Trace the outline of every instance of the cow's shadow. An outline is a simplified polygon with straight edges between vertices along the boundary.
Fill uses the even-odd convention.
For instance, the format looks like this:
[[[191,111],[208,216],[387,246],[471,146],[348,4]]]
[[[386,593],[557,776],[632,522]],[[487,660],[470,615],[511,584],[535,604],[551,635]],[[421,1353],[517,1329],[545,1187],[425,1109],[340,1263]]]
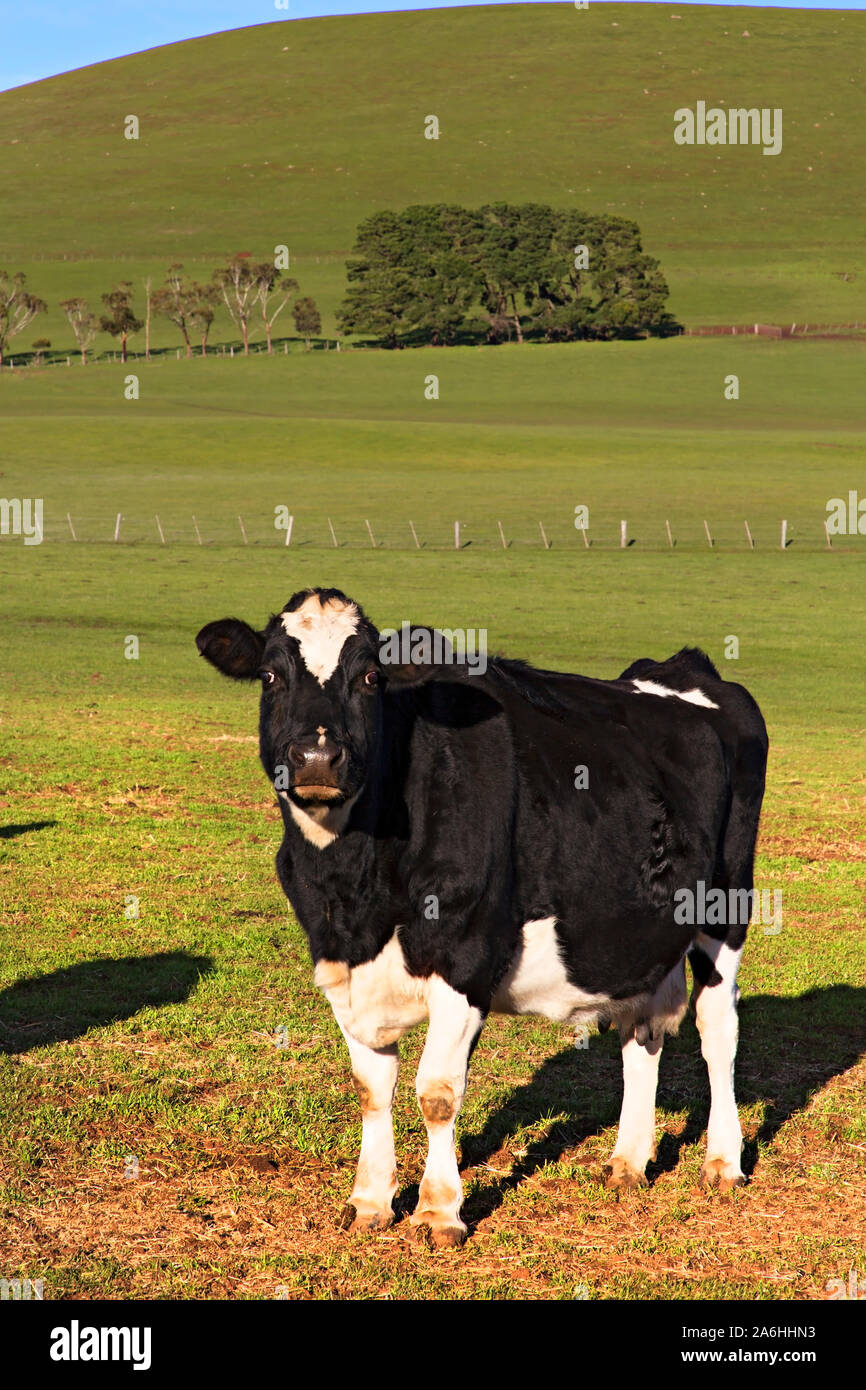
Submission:
[[[144,1008],[181,1002],[188,998],[199,979],[213,969],[211,958],[177,951],[145,956],[92,960],[40,975],[25,977],[0,991],[0,1054],[20,1054],[42,1046],[75,1039],[93,1027],[104,1026],[131,1017]]]
[[[736,1093],[740,1108],[758,1101],[764,1104],[764,1122],[744,1142],[743,1169],[747,1176],[756,1168],[759,1146],[770,1142],[789,1118],[805,1106],[816,1091],[855,1064],[866,1048],[866,990],[837,984],[789,998],[767,995],[745,996],[740,1006],[740,1036],[736,1072]],[[473,1187],[462,1212],[470,1230],[497,1209],[508,1193],[545,1164],[556,1161],[579,1144],[617,1122],[622,1094],[622,1077],[618,1039],[613,1032],[602,1038],[593,1037],[586,1051],[569,1046],[554,1055],[478,1129],[464,1129],[461,1138],[461,1169],[480,1168],[519,1132],[551,1115],[563,1115],[540,1137],[517,1150],[517,1160],[506,1175]],[[686,1112],[686,1122],[678,1133],[662,1133],[656,1159],[646,1170],[650,1183],[677,1166],[683,1149],[705,1136],[709,1110],[709,1083],[692,1014],[684,1020],[678,1037],[666,1039],[662,1055],[657,1104],[662,1111]],[[592,1172],[598,1170],[608,1154],[589,1165]]]

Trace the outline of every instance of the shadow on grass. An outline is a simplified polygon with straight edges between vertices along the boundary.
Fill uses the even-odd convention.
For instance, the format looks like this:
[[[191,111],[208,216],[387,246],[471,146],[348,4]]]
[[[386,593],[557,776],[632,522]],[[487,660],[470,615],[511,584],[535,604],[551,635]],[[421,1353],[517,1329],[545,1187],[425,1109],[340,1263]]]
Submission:
[[[839,984],[788,998],[767,995],[745,996],[740,1006],[740,1041],[736,1072],[736,1094],[740,1107],[762,1103],[765,1115],[759,1130],[744,1142],[743,1169],[748,1177],[757,1165],[760,1145],[771,1143],[780,1129],[829,1081],[855,1064],[866,1049],[866,990]],[[586,1140],[617,1123],[622,1094],[622,1078],[617,1038],[592,1038],[588,1052],[568,1047],[546,1060],[528,1083],[516,1089],[507,1102],[477,1132],[465,1131],[462,1137],[462,1168],[484,1165],[513,1135],[553,1114],[565,1116],[522,1150],[508,1175],[479,1186],[466,1201],[462,1215],[471,1230],[500,1206],[508,1193],[546,1164],[554,1162]],[[661,1061],[658,1104],[662,1110],[686,1112],[686,1122],[680,1133],[662,1133],[656,1161],[648,1165],[647,1176],[651,1185],[661,1173],[675,1169],[685,1148],[704,1138],[709,1112],[709,1082],[692,1016],[683,1021],[679,1038],[667,1038]],[[408,1189],[397,1200],[398,1212],[407,1208]]]
[[[45,820],[26,823],[12,824],[0,826],[0,839],[6,840],[15,838],[28,833],[51,827],[58,823],[54,820]]]
[[[214,969],[210,957],[189,955],[183,952],[164,952],[157,955],[88,961],[42,975],[25,978],[0,991],[0,1053],[15,1054],[62,1041],[71,1041],[94,1027],[104,1026],[133,1016],[142,1009],[186,1001],[200,979]]]

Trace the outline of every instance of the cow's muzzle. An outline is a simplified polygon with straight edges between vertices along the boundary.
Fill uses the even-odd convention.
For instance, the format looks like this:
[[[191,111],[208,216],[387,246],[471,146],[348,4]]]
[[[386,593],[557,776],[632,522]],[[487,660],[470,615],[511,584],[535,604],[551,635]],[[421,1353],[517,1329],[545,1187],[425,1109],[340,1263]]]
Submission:
[[[288,752],[288,758],[292,773],[292,789],[301,800],[330,801],[340,799],[345,794],[339,783],[340,770],[344,768],[348,760],[346,749],[323,735],[314,741],[291,743]]]

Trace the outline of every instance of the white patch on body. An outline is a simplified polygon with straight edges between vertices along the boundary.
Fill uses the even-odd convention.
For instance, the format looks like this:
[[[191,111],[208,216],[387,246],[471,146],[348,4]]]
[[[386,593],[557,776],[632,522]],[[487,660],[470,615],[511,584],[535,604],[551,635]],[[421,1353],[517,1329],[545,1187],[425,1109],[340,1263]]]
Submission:
[[[608,1001],[608,995],[585,993],[569,981],[560,953],[554,916],[526,923],[523,928],[523,945],[498,988],[491,1004],[492,1011],[509,1014],[536,1014],[558,1022],[576,1023],[584,1019],[593,1019]]]
[[[314,982],[326,995],[342,1030],[370,1048],[379,1049],[394,1043],[409,1029],[428,1018],[428,996],[434,982],[443,983],[438,976],[423,978],[411,976],[407,971],[399,938],[396,931],[376,958],[352,969],[346,963],[320,960],[315,967]]]
[[[300,654],[307,668],[323,687],[337,667],[342,649],[347,639],[357,631],[360,615],[355,604],[332,598],[322,605],[318,594],[311,594],[296,610],[281,613],[281,621],[286,634],[299,642]]]
[[[707,697],[698,687],[688,691],[678,691],[649,680],[633,679],[632,684],[638,693],[655,695],[664,698],[672,696],[691,703],[708,708],[719,709],[718,705]]]

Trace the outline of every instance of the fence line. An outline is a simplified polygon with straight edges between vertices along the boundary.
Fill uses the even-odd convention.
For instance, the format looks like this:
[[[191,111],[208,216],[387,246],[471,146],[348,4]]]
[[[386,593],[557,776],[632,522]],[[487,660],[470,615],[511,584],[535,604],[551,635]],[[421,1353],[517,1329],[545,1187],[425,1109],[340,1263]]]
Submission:
[[[363,519],[368,541],[363,541],[359,523],[340,522],[342,540],[331,517],[325,519],[327,529],[318,517],[309,529],[295,528],[296,514],[289,515],[279,528],[270,525],[251,540],[242,515],[236,514],[240,535],[228,518],[203,519],[191,514],[181,523],[162,524],[166,513],[137,518],[117,511],[112,528],[108,517],[78,516],[77,522],[68,511],[63,521],[55,521],[48,539],[79,544],[157,544],[153,523],[161,546],[190,544],[244,546],[278,544],[284,530],[284,547],[358,549],[365,546],[397,552],[414,549],[463,551],[474,547],[508,550],[513,548],[574,551],[606,550],[703,548],[700,531],[693,522],[687,531],[673,529],[669,519],[649,526],[642,520],[636,533],[631,534],[627,518],[596,527],[593,534],[586,526],[568,527],[558,522],[550,533],[541,518],[537,519],[537,532],[533,541],[528,517],[521,533],[507,535],[501,520],[473,524],[457,520],[450,524],[439,518],[425,536],[419,535],[415,522],[401,523],[390,518],[377,522],[378,537],[369,518]],[[793,535],[789,518],[780,520],[775,542],[766,533],[771,523],[764,520],[764,548],[790,549],[793,545],[834,547],[826,518],[814,530],[801,528]],[[727,522],[720,531],[703,518],[703,541],[710,550],[721,548],[756,551],[759,542],[746,518],[742,521],[746,539],[737,541]]]

